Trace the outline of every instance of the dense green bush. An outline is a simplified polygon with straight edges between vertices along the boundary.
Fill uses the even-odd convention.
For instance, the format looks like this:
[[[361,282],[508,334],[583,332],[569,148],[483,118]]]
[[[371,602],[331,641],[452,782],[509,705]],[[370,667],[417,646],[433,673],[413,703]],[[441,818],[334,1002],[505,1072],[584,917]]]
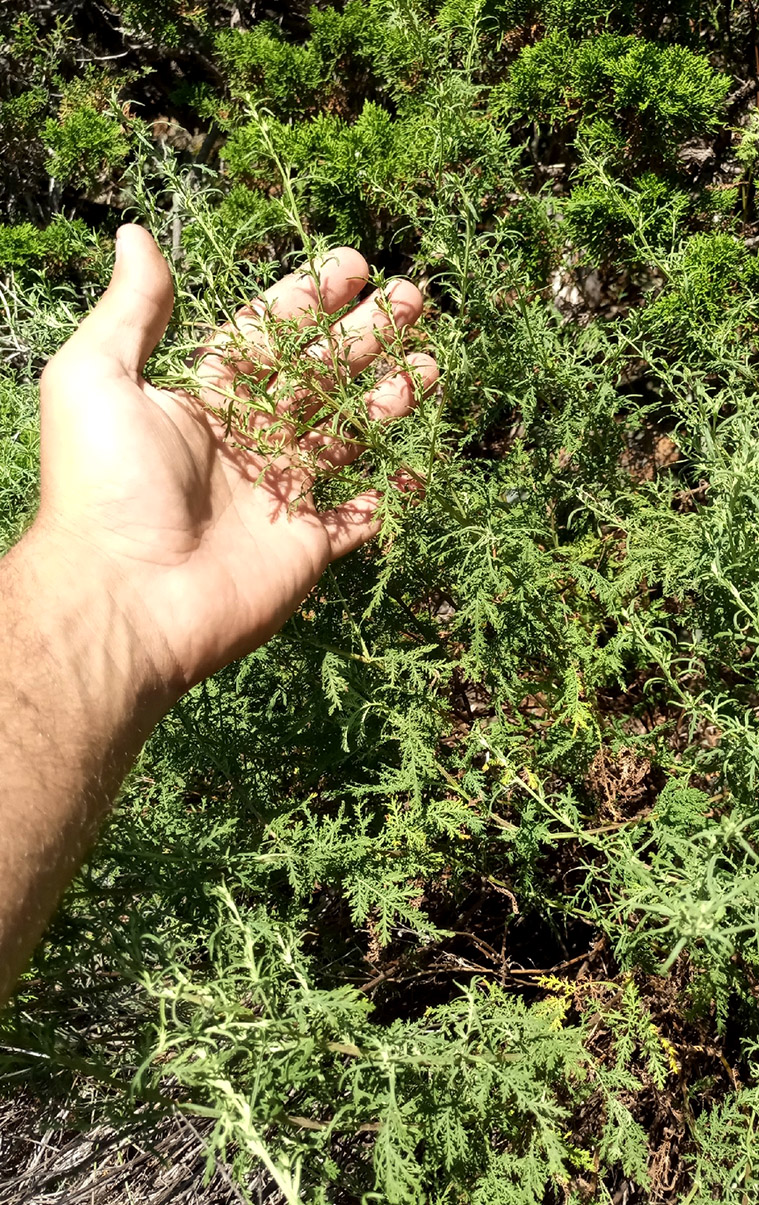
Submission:
[[[437,355],[443,382],[412,419],[383,429],[367,423],[358,382],[338,398],[368,447],[354,467],[318,488],[324,503],[370,484],[386,491],[378,543],[336,566],[272,643],[193,690],[156,731],[127,785],[111,826],[70,892],[3,1022],[6,1092],[25,1084],[32,1127],[46,1125],[64,1102],[69,1126],[146,1133],[169,1111],[206,1121],[210,1165],[219,1160],[246,1200],[385,1203],[499,1205],[598,1201],[757,1201],[752,1155],[759,1073],[759,847],[757,695],[759,471],[755,145],[748,15],[681,3],[668,6],[503,0],[349,0],[238,27],[224,7],[122,2],[107,41],[84,29],[85,0],[61,20],[8,17],[1,123],[10,153],[0,240],[0,316],[7,367],[0,381],[2,540],[11,543],[35,507],[34,385],[42,362],[67,336],[107,279],[114,230],[122,216],[147,222],[173,263],[178,299],[169,334],[148,368],[155,381],[188,381],[188,351],[223,316],[326,243],[357,243],[380,281],[400,271],[419,279],[427,301],[414,344]],[[291,357],[296,336],[273,326],[272,344]],[[425,488],[409,494],[392,486],[399,469]]]
[[[522,50],[514,64],[508,81],[495,89],[497,102],[506,112],[557,122],[574,120],[593,129],[618,121],[621,129],[658,148],[674,149],[687,137],[714,131],[730,82],[727,76],[715,73],[706,60],[680,45],[658,45],[631,35],[603,34],[574,43],[565,31],[556,31]]]

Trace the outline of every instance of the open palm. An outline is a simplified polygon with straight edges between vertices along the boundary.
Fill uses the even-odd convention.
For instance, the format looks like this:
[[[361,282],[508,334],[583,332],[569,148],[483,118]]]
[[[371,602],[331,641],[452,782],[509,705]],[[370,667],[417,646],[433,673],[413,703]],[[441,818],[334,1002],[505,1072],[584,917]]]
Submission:
[[[235,343],[223,328],[199,363],[200,395],[154,388],[142,376],[145,363],[165,330],[174,300],[168,267],[150,234],[135,225],[120,230],[119,250],[111,284],[96,308],[47,367],[41,389],[43,436],[40,521],[55,529],[57,541],[72,548],[82,541],[106,564],[116,605],[127,609],[142,638],[180,690],[271,637],[303,599],[331,561],[360,546],[376,533],[377,493],[370,491],[329,512],[317,512],[311,493],[314,460],[333,470],[358,456],[361,446],[318,426],[301,437],[278,416],[275,455],[231,442],[212,411],[221,394],[235,392],[240,370],[252,370],[229,352],[243,333],[253,363],[266,359],[262,309],[305,327],[315,322],[318,306],[333,314],[354,300],[367,281],[368,267],[357,251],[342,248],[326,257],[315,278],[309,273],[286,277],[268,291],[261,304],[243,308],[235,319]],[[391,309],[374,294],[333,325],[329,351],[339,344],[340,361],[353,376],[373,362],[393,328],[409,327],[420,316],[422,300],[417,288],[400,280],[387,289]],[[366,396],[370,418],[395,418],[414,407],[415,384],[407,370],[388,373]],[[429,356],[408,357],[423,387],[431,385],[438,374]],[[326,341],[316,339],[309,349],[310,356],[328,361]]]

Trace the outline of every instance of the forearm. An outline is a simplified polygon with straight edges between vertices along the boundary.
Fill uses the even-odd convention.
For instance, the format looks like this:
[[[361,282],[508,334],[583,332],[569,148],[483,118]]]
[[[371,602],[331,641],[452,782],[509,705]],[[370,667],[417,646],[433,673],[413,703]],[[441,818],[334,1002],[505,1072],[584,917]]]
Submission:
[[[44,533],[34,529],[0,564],[0,739],[3,751],[3,778],[0,784],[0,1001],[9,993],[65,888],[88,850],[126,772],[148,733],[173,700],[153,657],[141,641],[134,618],[121,595],[121,585],[76,542],[50,541]]]

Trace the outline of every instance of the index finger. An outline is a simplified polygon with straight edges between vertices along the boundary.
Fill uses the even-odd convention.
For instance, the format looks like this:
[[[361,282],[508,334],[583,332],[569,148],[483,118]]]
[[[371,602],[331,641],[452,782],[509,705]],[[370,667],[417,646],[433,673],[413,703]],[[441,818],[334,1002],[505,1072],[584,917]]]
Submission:
[[[369,278],[369,268],[363,256],[353,248],[341,247],[328,252],[307,269],[290,274],[274,284],[259,298],[239,309],[232,320],[222,325],[209,343],[197,349],[198,376],[202,386],[215,392],[236,393],[235,380],[241,374],[259,379],[273,366],[276,358],[267,324],[272,320],[292,320],[299,330],[315,325],[320,314],[336,312],[351,302],[361,291]]]

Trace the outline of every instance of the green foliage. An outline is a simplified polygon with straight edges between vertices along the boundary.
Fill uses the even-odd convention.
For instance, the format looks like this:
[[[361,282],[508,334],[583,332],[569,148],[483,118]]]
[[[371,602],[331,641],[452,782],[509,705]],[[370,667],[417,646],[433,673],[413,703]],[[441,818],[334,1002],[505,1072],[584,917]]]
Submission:
[[[587,251],[591,262],[596,263],[613,260],[653,262],[672,249],[672,240],[680,233],[684,219],[692,207],[688,193],[673,187],[653,173],[647,173],[634,180],[630,186],[610,178],[599,166],[586,183],[578,184],[568,200],[565,211],[568,229],[574,242]]]
[[[17,137],[28,136],[40,114],[45,109],[47,98],[45,91],[37,86],[27,90],[19,95],[3,101],[0,107],[0,122],[6,132],[6,137]]]
[[[695,992],[697,1003],[715,1002],[720,1023],[726,1023],[731,992],[746,993],[747,981],[759,961],[756,918],[759,884],[752,842],[755,819],[738,814],[707,820],[708,799],[702,792],[670,783],[662,795],[650,822],[620,836],[604,849],[615,905],[637,919],[635,929],[611,924],[616,951],[623,964],[650,967],[661,958],[666,972],[684,948],[702,975]]]
[[[638,155],[644,150],[673,151],[683,139],[715,129],[729,85],[729,78],[713,70],[705,59],[681,45],[659,45],[634,37],[608,33],[576,43],[564,30],[556,30],[533,45],[524,48],[514,64],[508,82],[496,90],[496,104],[507,113],[514,112],[533,119],[560,123],[570,121],[591,130],[608,121],[617,126],[626,139],[641,144]]]
[[[311,35],[305,46],[286,40],[275,23],[265,22],[248,31],[223,31],[217,34],[215,44],[218,55],[233,91],[243,94],[249,92],[265,104],[274,106],[283,115],[300,115],[313,109],[318,99],[337,98],[344,90],[341,78],[345,73],[362,69],[371,55],[375,17],[371,9],[358,0],[349,0],[342,12],[329,8],[323,11],[313,8],[310,15]]]
[[[59,215],[47,227],[39,228],[28,222],[12,225],[0,225],[0,272],[30,266],[58,270],[88,250],[92,245],[92,237],[85,223],[80,219],[68,220]]]
[[[34,508],[36,498],[38,471],[38,432],[35,390],[27,384],[23,384],[6,375],[0,382],[0,429],[3,435],[0,445],[0,548],[4,553],[17,540]]]
[[[231,175],[261,180],[271,169],[271,143],[277,156],[282,156],[308,177],[310,215],[316,223],[329,223],[339,241],[360,243],[366,232],[367,193],[372,183],[379,187],[392,177],[396,142],[393,119],[387,111],[372,102],[366,102],[356,122],[347,124],[338,117],[324,115],[296,127],[281,122],[264,132],[257,122],[243,126],[231,136],[225,148],[225,155]]]
[[[632,3],[353,0],[235,29],[208,8],[118,6],[150,62],[166,64],[166,108],[149,100],[158,83],[128,51],[121,78],[99,69],[76,78],[59,33],[25,18],[10,31],[18,64],[0,119],[44,181],[17,187],[0,232],[4,376],[0,382],[2,540],[13,541],[35,505],[35,384],[41,363],[72,331],[109,274],[112,231],[122,214],[147,223],[172,262],[178,299],[169,332],[146,370],[151,381],[193,385],[192,348],[287,269],[340,241],[360,244],[379,287],[400,271],[422,283],[426,310],[410,345],[435,352],[443,381],[406,422],[370,422],[361,378],[320,397],[319,422],[350,424],[367,450],[341,477],[318,482],[323,506],[372,486],[384,493],[379,542],[335,567],[275,640],[188,694],[153,734],[102,842],[77,880],[3,1023],[6,1081],[87,1126],[107,1121],[127,1134],[174,1109],[209,1122],[209,1160],[222,1159],[245,1200],[278,1189],[282,1200],[537,1205],[556,1200],[744,1201],[756,1193],[751,1164],[759,1034],[758,859],[759,437],[756,382],[759,278],[753,244],[753,121],[731,111],[744,133],[731,159],[726,72],[741,78],[737,32],[685,2],[662,13]],[[275,368],[287,368],[289,387],[306,384],[294,365],[310,334],[268,317],[266,331]],[[52,152],[39,168],[36,122]],[[255,407],[269,384],[245,380]],[[399,471],[421,488],[398,489]]]
[[[128,154],[129,144],[122,130],[105,114],[86,104],[74,108],[58,121],[51,118],[46,121],[43,131],[43,139],[51,154],[49,170],[53,179],[87,190],[122,164]]]
[[[578,45],[572,66],[572,81],[582,104],[597,103],[601,109],[635,113],[635,119],[652,124],[656,137],[672,143],[697,133],[705,133],[715,128],[730,81],[726,76],[713,71],[705,59],[682,46],[670,45],[658,46],[635,38],[606,35]]]
[[[212,5],[206,0],[189,5],[183,0],[116,0],[114,6],[129,33],[137,33],[156,42],[159,46],[166,47],[169,52],[185,48],[189,40],[207,31],[209,25],[208,10]]]
[[[754,1135],[758,1118],[756,1088],[739,1090],[733,1100],[705,1112],[696,1123],[700,1154],[696,1161],[692,1200],[700,1205],[717,1199],[728,1205],[740,1205],[756,1196],[758,1186],[754,1168]]]
[[[371,1007],[363,994],[349,988],[321,992],[311,986],[311,968],[291,930],[273,924],[264,910],[241,914],[227,894],[221,893],[217,928],[211,937],[212,961],[202,980],[166,971],[146,985],[159,1007],[160,1020],[152,1060],[140,1067],[139,1087],[159,1086],[168,1074],[189,1091],[188,1113],[196,1099],[216,1120],[210,1148],[224,1151],[231,1137],[240,1148],[239,1165],[263,1159],[285,1200],[297,1205],[300,1187],[326,1168],[324,1189],[314,1199],[327,1201],[330,1181],[357,1195],[366,1190],[393,1205],[419,1200],[434,1183],[440,1200],[482,1178],[477,1200],[530,1201],[564,1173],[568,1149],[555,1130],[568,1112],[556,1089],[567,1082],[580,1094],[584,1074],[579,1030],[563,1026],[554,1010],[515,1002],[497,988],[464,990],[453,1005],[428,1010],[420,1021],[379,1028],[369,1022]],[[339,1153],[342,1135],[376,1133],[372,1162],[367,1153],[346,1167]],[[498,1184],[497,1196],[486,1196]]]

